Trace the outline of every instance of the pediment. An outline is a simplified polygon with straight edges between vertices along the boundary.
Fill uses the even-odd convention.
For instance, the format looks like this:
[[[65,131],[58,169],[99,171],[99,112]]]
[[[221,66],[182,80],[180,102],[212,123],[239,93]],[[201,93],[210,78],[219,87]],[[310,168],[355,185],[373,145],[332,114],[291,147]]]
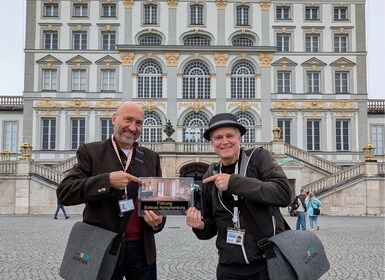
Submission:
[[[351,67],[356,65],[356,64],[348,59],[347,59],[343,57],[335,61],[330,64],[332,66],[339,67],[343,66],[347,66]]]
[[[274,66],[289,66],[293,67],[298,65],[297,63],[285,57],[282,58],[278,60],[271,64]]]
[[[99,65],[102,64],[107,65],[105,64],[114,65],[122,63],[118,60],[109,55],[107,55],[100,59],[95,62],[95,63]]]
[[[78,55],[73,58],[72,58],[65,63],[70,64],[75,64],[88,65],[92,64],[92,62],[80,55]]]
[[[53,56],[51,55],[46,55],[46,56],[36,61],[37,64],[48,64],[55,65],[62,64],[62,61],[61,61]]]
[[[327,64],[320,60],[314,57],[311,58],[301,64],[303,66],[315,66],[319,67],[321,66],[323,67],[327,65]]]

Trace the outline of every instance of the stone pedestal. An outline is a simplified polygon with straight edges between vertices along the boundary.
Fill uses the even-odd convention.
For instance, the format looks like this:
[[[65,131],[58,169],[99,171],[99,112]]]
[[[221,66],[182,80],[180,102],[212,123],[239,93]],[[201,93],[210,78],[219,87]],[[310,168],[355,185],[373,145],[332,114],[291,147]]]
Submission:
[[[30,180],[31,164],[31,160],[18,160],[16,170],[18,178],[16,181],[15,192],[15,214],[29,214],[29,210],[30,206],[29,204],[30,200]]]

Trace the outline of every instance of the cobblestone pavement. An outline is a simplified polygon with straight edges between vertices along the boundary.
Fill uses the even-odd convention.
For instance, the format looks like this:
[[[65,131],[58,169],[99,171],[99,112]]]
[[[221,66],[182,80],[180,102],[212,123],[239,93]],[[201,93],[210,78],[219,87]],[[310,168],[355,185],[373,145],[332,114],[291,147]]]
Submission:
[[[58,220],[54,220],[52,216],[34,216],[2,215],[0,219],[0,279],[60,279],[58,273],[68,236],[74,222],[81,220],[81,216],[73,216],[65,221],[62,216]],[[320,279],[348,279],[381,280],[385,279],[385,226],[383,217],[332,217],[320,216],[320,230],[317,234],[323,242],[332,268]],[[215,246],[215,238],[208,241],[199,241],[185,223],[183,216],[170,216],[163,231],[156,236],[158,251],[158,279],[163,280],[181,279],[185,280],[206,279],[215,279],[215,272],[217,261],[217,252]],[[290,225],[295,228],[296,219],[292,217],[285,217]]]

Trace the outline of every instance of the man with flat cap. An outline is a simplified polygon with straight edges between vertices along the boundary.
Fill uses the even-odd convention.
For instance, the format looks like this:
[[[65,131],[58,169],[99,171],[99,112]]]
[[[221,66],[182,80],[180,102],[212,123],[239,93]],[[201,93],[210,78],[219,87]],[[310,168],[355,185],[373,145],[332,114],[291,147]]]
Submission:
[[[291,192],[288,180],[282,169],[275,161],[269,151],[260,147],[247,150],[241,148],[241,138],[246,132],[246,128],[237,122],[236,116],[229,113],[221,113],[216,115],[210,120],[208,129],[204,132],[204,138],[210,141],[215,152],[219,157],[219,162],[211,164],[203,178],[202,195],[202,209],[191,208],[187,211],[186,222],[193,230],[198,239],[206,240],[217,236],[216,245],[219,252],[219,262],[217,268],[217,279],[221,280],[250,279],[261,280],[269,279],[265,257],[262,250],[256,242],[262,239],[270,237],[289,228],[281,215],[279,207],[287,207],[291,199]]]

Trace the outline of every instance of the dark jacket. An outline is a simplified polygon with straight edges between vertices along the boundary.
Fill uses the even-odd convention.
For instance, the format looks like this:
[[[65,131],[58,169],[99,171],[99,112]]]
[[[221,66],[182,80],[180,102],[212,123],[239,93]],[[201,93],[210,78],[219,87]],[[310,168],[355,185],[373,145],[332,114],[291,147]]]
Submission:
[[[216,245],[219,252],[219,262],[223,264],[229,264],[234,263],[243,264],[252,262],[263,258],[262,252],[257,245],[257,241],[247,223],[254,222],[265,238],[271,237],[274,231],[272,217],[270,213],[273,213],[276,221],[276,234],[285,230],[285,225],[279,207],[286,207],[290,204],[291,198],[291,191],[289,185],[288,180],[281,167],[277,165],[270,153],[262,148],[256,148],[253,153],[253,149],[241,152],[240,173],[231,175],[227,192],[238,195],[249,210],[255,221],[246,221],[245,216],[240,213],[240,227],[245,230],[244,244],[245,244],[246,257],[243,255],[241,246],[226,243],[227,232],[227,228],[233,227],[232,216],[223,206],[219,200],[218,193],[227,209],[233,211],[233,207],[232,203],[227,203],[223,198],[224,194],[216,188],[213,182],[202,185],[202,210],[204,218],[205,228],[202,230],[192,229],[199,239],[209,239],[217,235]],[[210,166],[209,170],[205,173],[204,178],[208,177],[216,173],[215,164]]]
[[[87,223],[95,225],[118,233],[123,216],[120,212],[118,201],[125,198],[125,194],[124,190],[117,190],[111,187],[109,181],[109,173],[115,171],[123,170],[122,166],[117,156],[112,144],[112,139],[102,141],[84,144],[80,145],[77,151],[77,162],[60,184],[57,190],[58,200],[65,205],[76,205],[85,203],[85,208],[83,212],[83,220]],[[143,162],[135,160],[136,150],[134,150],[133,155],[128,171],[131,175],[145,177],[161,177],[160,159],[158,154],[144,147],[137,147],[143,154]],[[152,264],[156,258],[155,242],[153,229],[143,221],[143,227],[146,255],[148,264]],[[138,169],[142,174],[135,174],[134,169],[135,164],[143,165]],[[158,231],[162,230],[165,222],[165,217],[164,222]],[[136,195],[128,193],[129,198]]]

